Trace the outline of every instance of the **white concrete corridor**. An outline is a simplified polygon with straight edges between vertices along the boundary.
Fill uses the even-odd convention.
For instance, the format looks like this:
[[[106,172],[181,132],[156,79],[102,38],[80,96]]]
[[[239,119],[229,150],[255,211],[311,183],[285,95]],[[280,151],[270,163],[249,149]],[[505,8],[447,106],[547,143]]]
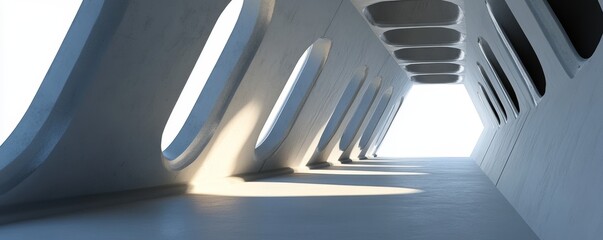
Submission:
[[[349,164],[246,183],[235,183],[214,189],[201,189],[202,194],[192,194],[167,197],[19,222],[0,226],[0,239],[341,239],[499,239],[503,240],[538,239],[522,219],[471,159],[384,159],[356,161]]]

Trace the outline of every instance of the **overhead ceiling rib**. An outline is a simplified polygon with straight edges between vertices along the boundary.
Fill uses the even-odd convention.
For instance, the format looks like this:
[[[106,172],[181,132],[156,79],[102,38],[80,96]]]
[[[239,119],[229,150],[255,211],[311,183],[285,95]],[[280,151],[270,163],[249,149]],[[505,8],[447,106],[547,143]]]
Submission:
[[[465,27],[463,15],[463,2],[459,0],[414,0],[394,1],[364,0],[352,0],[357,9],[361,12],[373,31],[379,38],[393,57],[415,83],[433,84],[452,83],[462,83],[463,63],[465,48]]]

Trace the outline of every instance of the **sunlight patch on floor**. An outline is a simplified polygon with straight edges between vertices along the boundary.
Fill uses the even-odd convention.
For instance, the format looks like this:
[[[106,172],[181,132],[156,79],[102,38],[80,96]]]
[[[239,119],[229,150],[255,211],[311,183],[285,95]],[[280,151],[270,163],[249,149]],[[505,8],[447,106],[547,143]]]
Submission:
[[[395,195],[414,194],[424,192],[418,189],[397,187],[363,186],[324,184],[299,183],[283,182],[244,182],[231,179],[227,179],[219,183],[215,182],[211,184],[205,184],[194,187],[190,193],[194,194],[198,194],[222,196],[245,197],[302,197],[325,196],[359,196],[382,195]]]
[[[425,175],[428,173],[416,172],[401,172],[379,171],[372,171],[352,170],[348,170],[328,169],[316,169],[312,170],[300,171],[300,173],[317,174],[340,175]],[[385,166],[383,167],[387,167],[389,166]]]
[[[419,168],[423,166],[415,165],[379,165],[361,164],[343,164],[338,166],[357,168],[355,167],[362,168]]]

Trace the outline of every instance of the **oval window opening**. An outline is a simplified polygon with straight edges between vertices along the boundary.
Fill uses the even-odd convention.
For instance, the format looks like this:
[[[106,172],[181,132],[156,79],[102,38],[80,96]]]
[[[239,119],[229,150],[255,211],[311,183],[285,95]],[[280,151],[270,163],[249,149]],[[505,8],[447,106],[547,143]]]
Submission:
[[[353,115],[345,129],[340,140],[339,145],[339,150],[344,151],[349,147],[353,140],[364,119],[367,115],[370,108],[375,100],[381,86],[381,79],[379,76],[369,87],[364,93],[362,98]]]
[[[547,0],[548,4],[551,8],[577,53],[583,58],[587,59],[591,57],[595,51],[600,41],[603,31],[603,13],[598,0],[582,0],[578,1],[558,0]]]
[[[336,131],[339,127],[344,117],[347,113],[353,101],[356,97],[361,86],[361,83],[366,79],[367,73],[367,68],[368,67],[364,66],[356,71],[351,81],[346,88],[327,123],[325,129],[322,134],[317,147],[317,151],[322,151],[326,147],[328,143],[332,138]]]
[[[501,124],[501,120],[496,110],[495,109],[494,105],[490,99],[490,98],[482,84],[478,82],[480,89],[483,95],[485,97],[488,105],[491,111],[492,115],[494,115],[495,119],[499,125]],[[478,95],[483,104],[484,102],[481,96],[483,96],[482,95]]]
[[[493,85],[491,81],[481,64],[477,63],[477,66],[481,76],[484,81],[490,90],[492,92],[497,104],[501,110],[502,111],[502,115],[506,122],[507,117],[507,113],[501,100]]]
[[[404,102],[405,96],[403,96],[399,101],[396,107],[392,108],[388,116],[386,127],[380,130],[379,134],[376,140],[376,142],[373,146],[372,149],[369,149],[370,153],[373,157],[377,157],[376,153],[379,149],[384,140],[385,136],[390,130],[393,124],[394,120],[398,117],[397,114],[399,113],[402,106]]]
[[[309,53],[311,50],[312,46],[305,51],[296,64],[293,70],[275,104],[269,115],[269,116],[260,133],[259,137],[256,142],[256,148],[262,144],[266,139],[268,135],[272,130],[275,124],[277,119],[282,111],[284,106],[296,83],[299,78],[300,73],[306,62],[308,58]]]
[[[83,0],[63,0],[57,1],[31,0],[29,1],[0,1],[0,58],[0,146],[7,139],[23,117],[34,98],[64,39]]]
[[[362,150],[366,149],[370,139],[373,135],[376,128],[378,124],[384,116],[385,111],[388,105],[391,98],[392,92],[392,87],[390,87],[382,97],[378,104],[376,109],[374,113],[371,117],[367,126],[361,137],[359,142],[359,146]]]
[[[496,1],[488,0],[486,3],[486,7],[489,15],[499,35],[513,59],[515,65],[523,76],[524,81],[530,81],[532,86],[536,90],[536,94],[540,97],[544,96],[546,89],[546,81],[544,72],[541,65],[540,61],[527,37],[511,11],[505,2],[506,1]]]
[[[508,77],[499,62],[487,41],[480,37],[478,40],[478,44],[481,51],[487,61],[488,65],[493,71],[495,75],[497,81],[501,84],[506,96],[507,100],[512,104],[515,115],[517,115],[520,111],[520,107],[518,98],[512,85]]]
[[[256,142],[256,154],[258,158],[266,158],[276,150],[282,141],[286,138],[308,96],[326,61],[331,45],[331,40],[321,38],[316,41],[309,47],[305,51],[299,59],[296,64],[268,117],[264,125]]]
[[[244,0],[232,0],[223,11],[219,17],[210,34],[196,63],[186,83],[168,120],[163,132],[161,142],[161,148],[163,152],[169,147],[181,131],[204,87],[208,79],[227,43],[234,29],[241,12],[243,6]]]

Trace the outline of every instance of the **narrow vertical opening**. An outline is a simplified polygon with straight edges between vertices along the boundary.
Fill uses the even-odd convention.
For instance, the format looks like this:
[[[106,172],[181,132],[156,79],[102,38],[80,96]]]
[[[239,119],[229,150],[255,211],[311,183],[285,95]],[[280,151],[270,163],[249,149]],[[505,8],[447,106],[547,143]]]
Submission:
[[[340,140],[339,147],[340,150],[345,151],[349,147],[353,140],[374,101],[381,86],[381,77],[379,77],[372,82],[364,93],[362,98],[357,106],[355,111],[347,125],[344,131]]]
[[[392,88],[390,87],[384,94],[376,107],[375,111],[371,117],[365,130],[362,134],[359,143],[359,147],[364,150],[367,146],[371,137],[372,137],[376,128],[378,124],[384,116],[385,111],[390,101],[392,94]]]
[[[299,75],[307,60],[312,47],[311,45],[303,54],[298,61],[295,66],[291,74],[279,96],[264,125],[256,142],[256,147],[260,146],[266,139],[268,135],[273,129],[277,119],[283,110],[285,103],[290,95],[296,83],[299,78]]]
[[[366,78],[368,70],[366,66],[362,66],[362,67],[356,70],[351,80],[340,99],[327,123],[325,129],[322,134],[317,147],[317,151],[322,151],[327,145],[341,124],[344,117],[347,113],[354,100],[357,96],[359,91],[362,84]]]
[[[483,95],[486,99],[488,105],[498,124],[499,125],[501,124],[501,120],[491,100],[488,94],[485,89],[481,83],[478,83],[481,91],[483,93],[480,95],[480,99],[483,103],[483,99],[481,97]]]
[[[510,53],[516,66],[525,78],[524,81],[529,81],[531,85],[535,88],[539,97],[544,96],[546,91],[546,78],[540,62],[531,44],[527,38],[521,27],[504,1],[492,1],[488,0],[486,6],[491,19],[493,22],[497,31],[505,46]],[[524,75],[526,71],[528,75]]]
[[[323,67],[326,62],[331,46],[331,40],[320,38],[307,48],[296,64],[277,100],[270,113],[268,118],[263,126],[256,143],[256,154],[259,159],[264,159],[270,156],[280,145],[285,140],[314,85],[321,72]]]
[[[386,135],[390,130],[394,121],[398,116],[400,109],[403,105],[404,101],[404,97],[401,98],[401,99],[395,107],[391,109],[390,114],[389,112],[388,119],[386,125],[386,127],[380,130],[376,143],[369,154],[371,154],[375,157],[377,156],[376,152],[378,152],[384,139]]]
[[[493,52],[490,46],[486,40],[480,37],[478,40],[478,44],[480,48],[486,59],[489,66],[493,71],[496,76],[495,76],[504,89],[505,95],[514,108],[515,112],[518,114],[520,111],[520,107],[518,98],[514,89],[509,79]]]
[[[193,69],[173,109],[162,134],[161,145],[162,151],[165,151],[172,143],[183,128],[197,101],[210,75],[225,47],[234,29],[242,9],[244,0],[232,0],[222,12],[213,28]]]
[[[164,129],[161,141],[164,164],[174,170],[180,170],[194,162],[203,151],[212,138],[226,111],[232,98],[245,75],[260,45],[273,13],[274,1],[268,0],[256,1],[232,0],[223,10],[214,25],[210,25],[211,31],[181,93]]]
[[[491,81],[481,64],[477,63],[477,66],[481,76],[484,81],[488,87],[491,93],[492,91],[494,98],[502,112],[503,116],[503,117],[506,121],[507,117],[507,113],[501,100]]]

